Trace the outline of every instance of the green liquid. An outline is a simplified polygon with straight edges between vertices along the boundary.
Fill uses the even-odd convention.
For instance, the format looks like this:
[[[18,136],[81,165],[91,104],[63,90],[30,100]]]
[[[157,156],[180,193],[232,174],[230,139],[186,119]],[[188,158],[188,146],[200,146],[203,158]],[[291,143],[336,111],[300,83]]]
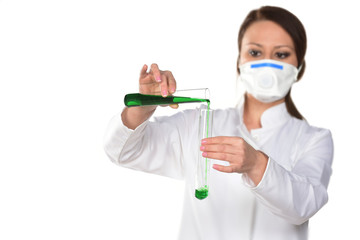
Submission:
[[[183,103],[205,102],[207,102],[209,108],[209,102],[211,102],[207,99],[193,98],[187,97],[173,96],[169,96],[165,97],[157,95],[150,95],[135,93],[131,94],[129,94],[125,95],[124,102],[127,107],[141,106],[156,105],[165,105]]]
[[[205,199],[208,195],[208,187],[206,186],[195,190],[195,197],[199,199],[200,200]]]

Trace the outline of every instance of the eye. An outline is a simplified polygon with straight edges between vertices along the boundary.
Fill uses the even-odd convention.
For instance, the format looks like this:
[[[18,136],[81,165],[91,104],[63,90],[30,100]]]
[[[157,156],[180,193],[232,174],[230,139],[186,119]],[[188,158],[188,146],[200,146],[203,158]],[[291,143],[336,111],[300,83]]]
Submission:
[[[284,59],[290,56],[290,53],[288,52],[279,52],[275,53],[275,56],[280,59]]]
[[[249,55],[253,57],[258,57],[262,54],[260,53],[262,52],[255,50],[252,49],[248,51]]]

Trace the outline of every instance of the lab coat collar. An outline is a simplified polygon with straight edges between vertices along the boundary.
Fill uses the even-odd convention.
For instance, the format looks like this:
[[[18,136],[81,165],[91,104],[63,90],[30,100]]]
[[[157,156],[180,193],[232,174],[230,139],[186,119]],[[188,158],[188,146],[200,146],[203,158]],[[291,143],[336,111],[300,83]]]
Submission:
[[[262,115],[261,118],[261,122],[262,128],[270,128],[275,127],[281,125],[289,120],[291,117],[287,110],[285,102],[283,102],[266,110]]]
[[[268,109],[264,111],[264,112],[261,117],[260,122],[261,120],[261,125],[262,127],[258,130],[263,129],[268,129],[276,127],[281,125],[288,121],[291,117],[287,110],[285,102],[283,102]],[[244,101],[245,103],[244,97],[239,101],[239,103],[237,106],[239,110],[240,118],[243,125]]]

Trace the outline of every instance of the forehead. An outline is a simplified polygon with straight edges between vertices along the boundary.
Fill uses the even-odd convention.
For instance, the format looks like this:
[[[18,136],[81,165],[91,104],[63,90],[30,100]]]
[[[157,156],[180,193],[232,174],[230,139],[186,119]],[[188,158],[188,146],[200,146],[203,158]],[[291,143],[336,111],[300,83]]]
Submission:
[[[290,35],[278,24],[274,22],[267,20],[261,20],[255,22],[251,24],[245,32],[242,42],[242,45],[251,43],[255,43],[260,44],[264,46],[268,46],[287,45],[294,47],[293,41]]]

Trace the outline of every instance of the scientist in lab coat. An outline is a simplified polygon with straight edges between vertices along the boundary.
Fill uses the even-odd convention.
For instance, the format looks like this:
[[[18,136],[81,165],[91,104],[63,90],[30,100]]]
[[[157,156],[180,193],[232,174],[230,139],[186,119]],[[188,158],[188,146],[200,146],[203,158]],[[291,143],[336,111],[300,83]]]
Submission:
[[[214,111],[213,138],[202,139],[200,150],[198,146],[198,125],[193,123],[198,121],[198,111],[194,110],[183,111],[174,115],[149,120],[157,106],[124,108],[121,114],[117,114],[111,121],[105,134],[104,147],[107,154],[112,161],[124,167],[184,180],[186,184],[182,222],[178,239],[187,240],[224,240],[247,239],[262,240],[266,239],[283,240],[308,239],[308,221],[328,200],[327,189],[332,170],[333,150],[333,143],[330,131],[322,128],[310,126],[296,108],[290,96],[291,85],[301,78],[305,70],[306,34],[303,26],[296,16],[282,8],[266,6],[250,12],[241,26],[238,38],[239,55],[237,61],[239,80],[246,92],[238,107]],[[149,93],[161,90],[163,97],[172,94],[176,88],[175,78],[170,71],[161,71],[156,64],[152,64],[149,71],[145,64],[140,73],[140,93]],[[209,197],[201,201],[194,197],[195,165],[198,151],[202,151],[202,155],[213,160]]]

